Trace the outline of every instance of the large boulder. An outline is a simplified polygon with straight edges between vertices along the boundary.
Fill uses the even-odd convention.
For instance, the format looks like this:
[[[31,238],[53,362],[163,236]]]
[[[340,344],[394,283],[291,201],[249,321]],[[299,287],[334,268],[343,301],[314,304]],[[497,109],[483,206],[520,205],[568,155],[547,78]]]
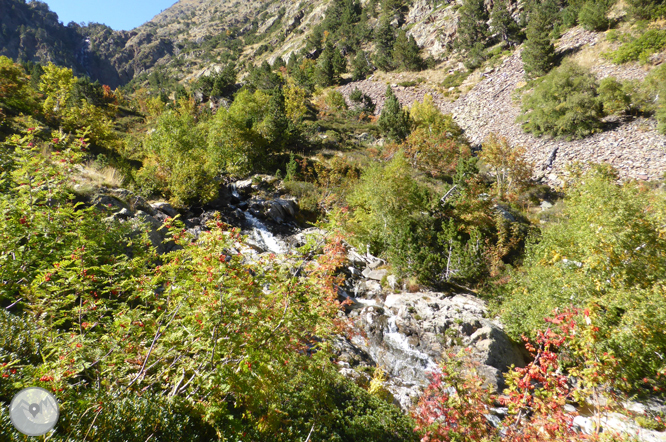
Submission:
[[[282,223],[286,221],[295,217],[298,210],[298,207],[295,201],[290,199],[284,199],[280,198],[268,202],[268,208],[266,215],[274,221],[278,223]]]
[[[364,307],[351,310],[349,316],[360,333],[352,338],[351,342],[371,357],[377,365],[384,368],[391,377],[389,389],[402,407],[407,409],[429,381],[429,374],[438,370],[442,354],[468,349],[472,358],[479,362],[479,374],[485,378],[487,387],[498,392],[504,388],[503,374],[512,366],[524,367],[525,363],[521,350],[506,334],[499,323],[488,319],[485,303],[472,295],[464,294],[451,295],[432,292],[412,293],[390,294],[382,301],[379,295],[371,300],[356,298]]]

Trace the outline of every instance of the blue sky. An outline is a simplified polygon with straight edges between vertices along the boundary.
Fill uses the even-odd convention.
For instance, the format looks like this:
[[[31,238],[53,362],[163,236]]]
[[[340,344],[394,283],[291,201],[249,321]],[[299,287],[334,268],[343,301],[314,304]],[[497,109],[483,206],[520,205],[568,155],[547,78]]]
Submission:
[[[49,5],[50,9],[58,14],[60,21],[66,25],[72,21],[79,23],[96,22],[105,24],[116,30],[130,30],[148,21],[165,9],[175,4],[177,0],[41,0]]]

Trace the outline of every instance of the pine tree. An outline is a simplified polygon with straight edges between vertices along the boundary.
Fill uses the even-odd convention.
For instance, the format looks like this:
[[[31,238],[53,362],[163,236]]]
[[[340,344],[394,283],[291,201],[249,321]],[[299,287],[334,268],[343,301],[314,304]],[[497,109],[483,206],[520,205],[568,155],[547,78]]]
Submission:
[[[404,141],[411,131],[412,123],[408,112],[403,109],[399,101],[395,95],[390,85],[386,89],[386,99],[378,123],[380,129],[385,137],[391,140],[399,142]]]
[[[484,0],[464,0],[459,12],[460,13],[457,32],[456,44],[459,49],[466,52],[471,50],[477,43],[484,42],[488,34],[488,27],[486,22],[488,21],[488,14],[485,8]]]
[[[336,48],[332,48],[332,61],[334,72],[334,82],[338,83],[341,75],[347,72],[347,60],[342,54],[340,50]]]
[[[325,87],[331,86],[333,84],[335,75],[335,70],[333,62],[333,52],[328,44],[327,46],[317,60],[317,64],[315,70],[315,80],[318,85]]]
[[[628,12],[631,17],[637,20],[649,20],[655,18],[660,14],[664,14],[664,7],[663,0],[628,0]]]
[[[373,67],[370,62],[368,54],[362,50],[358,50],[355,57],[352,61],[352,80],[357,81],[365,79],[368,75],[372,73]]]
[[[606,16],[611,5],[606,0],[589,0],[584,3],[578,15],[578,19],[581,24],[586,30],[595,31],[600,31],[609,29],[610,21]]]
[[[281,87],[276,87],[272,92],[268,106],[268,110],[265,122],[265,128],[270,149],[275,152],[279,152],[284,146],[287,141],[290,137],[289,125],[289,121],[286,115],[285,97]]]
[[[402,24],[405,14],[407,10],[407,6],[405,0],[382,0],[382,14],[388,18],[390,23],[394,20],[397,20],[399,26]]]
[[[389,18],[384,15],[375,31],[375,54],[374,59],[376,66],[385,71],[390,71],[394,68],[393,63],[393,49],[395,41],[395,33]]]
[[[413,36],[407,36],[405,31],[401,30],[398,33],[393,50],[393,60],[396,68],[401,70],[416,71],[422,70],[424,66],[424,62],[420,54],[420,49]]]
[[[535,8],[534,12],[530,13],[530,18],[526,32],[527,40],[522,54],[522,58],[525,71],[527,78],[534,78],[542,76],[549,72],[554,67],[555,49],[549,34],[552,29],[552,21],[548,19],[548,14],[546,14],[540,9]]]
[[[512,17],[508,9],[507,0],[500,0],[495,2],[490,17],[490,27],[493,33],[497,34],[500,39],[508,44],[515,42],[518,31],[520,30],[517,24]]]
[[[339,50],[333,47],[329,42],[318,59],[315,74],[315,79],[318,84],[324,87],[330,86],[339,82],[341,74],[346,72],[346,60],[342,55]]]

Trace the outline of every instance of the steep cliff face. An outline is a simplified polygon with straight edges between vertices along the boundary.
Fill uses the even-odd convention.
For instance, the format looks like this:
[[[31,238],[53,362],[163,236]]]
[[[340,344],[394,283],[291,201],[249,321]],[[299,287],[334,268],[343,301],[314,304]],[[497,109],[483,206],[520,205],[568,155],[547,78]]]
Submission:
[[[226,0],[183,0],[159,14],[149,22],[131,31],[115,31],[107,26],[99,24],[80,25],[72,22],[66,25],[60,22],[56,13],[50,11],[47,4],[37,1],[26,3],[22,0],[0,0],[0,54],[16,60],[46,63],[51,62],[72,68],[77,75],[85,75],[113,87],[125,84],[141,74],[149,72],[157,66],[168,69],[170,74],[179,80],[196,75],[215,64],[229,49],[228,41],[238,40],[233,44],[245,48],[240,62],[254,61],[256,49],[263,45],[262,51],[266,54],[261,60],[287,54],[302,47],[303,37],[312,26],[320,21],[328,0],[298,3],[280,0],[256,0],[248,1]],[[219,40],[220,35],[229,36],[223,41]],[[296,33],[298,38],[286,38]]]
[[[73,68],[78,75],[87,75],[113,87],[125,84],[144,73],[149,73],[157,67],[167,70],[170,76],[180,81],[191,79],[227,61],[231,47],[241,48],[241,53],[233,60],[242,65],[262,63],[265,59],[271,63],[278,57],[288,60],[291,54],[303,48],[308,33],[324,19],[330,0],[320,0],[295,2],[283,0],[181,0],[143,25],[131,31],[115,31],[105,25],[91,24],[84,26],[74,23],[63,25],[46,4],[38,1],[26,3],[21,0],[0,0],[0,54],[21,61],[51,62]],[[457,23],[455,3],[441,3],[434,8],[430,0],[415,0],[411,4],[403,25],[424,49],[426,55],[440,56],[451,45]],[[378,20],[370,18],[369,26],[375,27]],[[367,6],[368,0],[361,2]]]
[[[17,60],[28,61],[48,61],[69,66],[77,66],[76,55],[76,49],[82,39],[73,27],[63,26],[58,20],[58,15],[50,11],[46,3],[36,2],[27,3],[17,0],[0,0],[0,54]]]
[[[127,83],[137,74],[151,67],[164,56],[174,51],[171,42],[163,38],[157,37],[149,30],[127,32],[123,31],[117,32],[105,25],[93,24],[82,26],[72,22],[65,26],[59,20],[57,14],[49,10],[48,5],[38,1],[26,3],[20,0],[0,0],[0,54],[19,61],[50,62],[72,68],[77,75],[87,75],[93,79],[114,87]]]

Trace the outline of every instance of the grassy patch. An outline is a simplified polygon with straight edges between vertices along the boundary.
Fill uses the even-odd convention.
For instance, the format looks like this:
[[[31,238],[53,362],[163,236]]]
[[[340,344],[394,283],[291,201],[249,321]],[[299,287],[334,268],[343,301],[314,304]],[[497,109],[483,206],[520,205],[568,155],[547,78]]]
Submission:
[[[447,76],[440,84],[441,87],[448,89],[452,87],[459,87],[467,79],[471,72],[467,71],[455,71],[455,72]]]
[[[649,29],[637,38],[624,44],[618,49],[604,55],[605,57],[610,59],[613,63],[620,64],[626,63],[632,61],[639,61],[642,63],[647,63],[649,56],[666,48],[666,30]]]

